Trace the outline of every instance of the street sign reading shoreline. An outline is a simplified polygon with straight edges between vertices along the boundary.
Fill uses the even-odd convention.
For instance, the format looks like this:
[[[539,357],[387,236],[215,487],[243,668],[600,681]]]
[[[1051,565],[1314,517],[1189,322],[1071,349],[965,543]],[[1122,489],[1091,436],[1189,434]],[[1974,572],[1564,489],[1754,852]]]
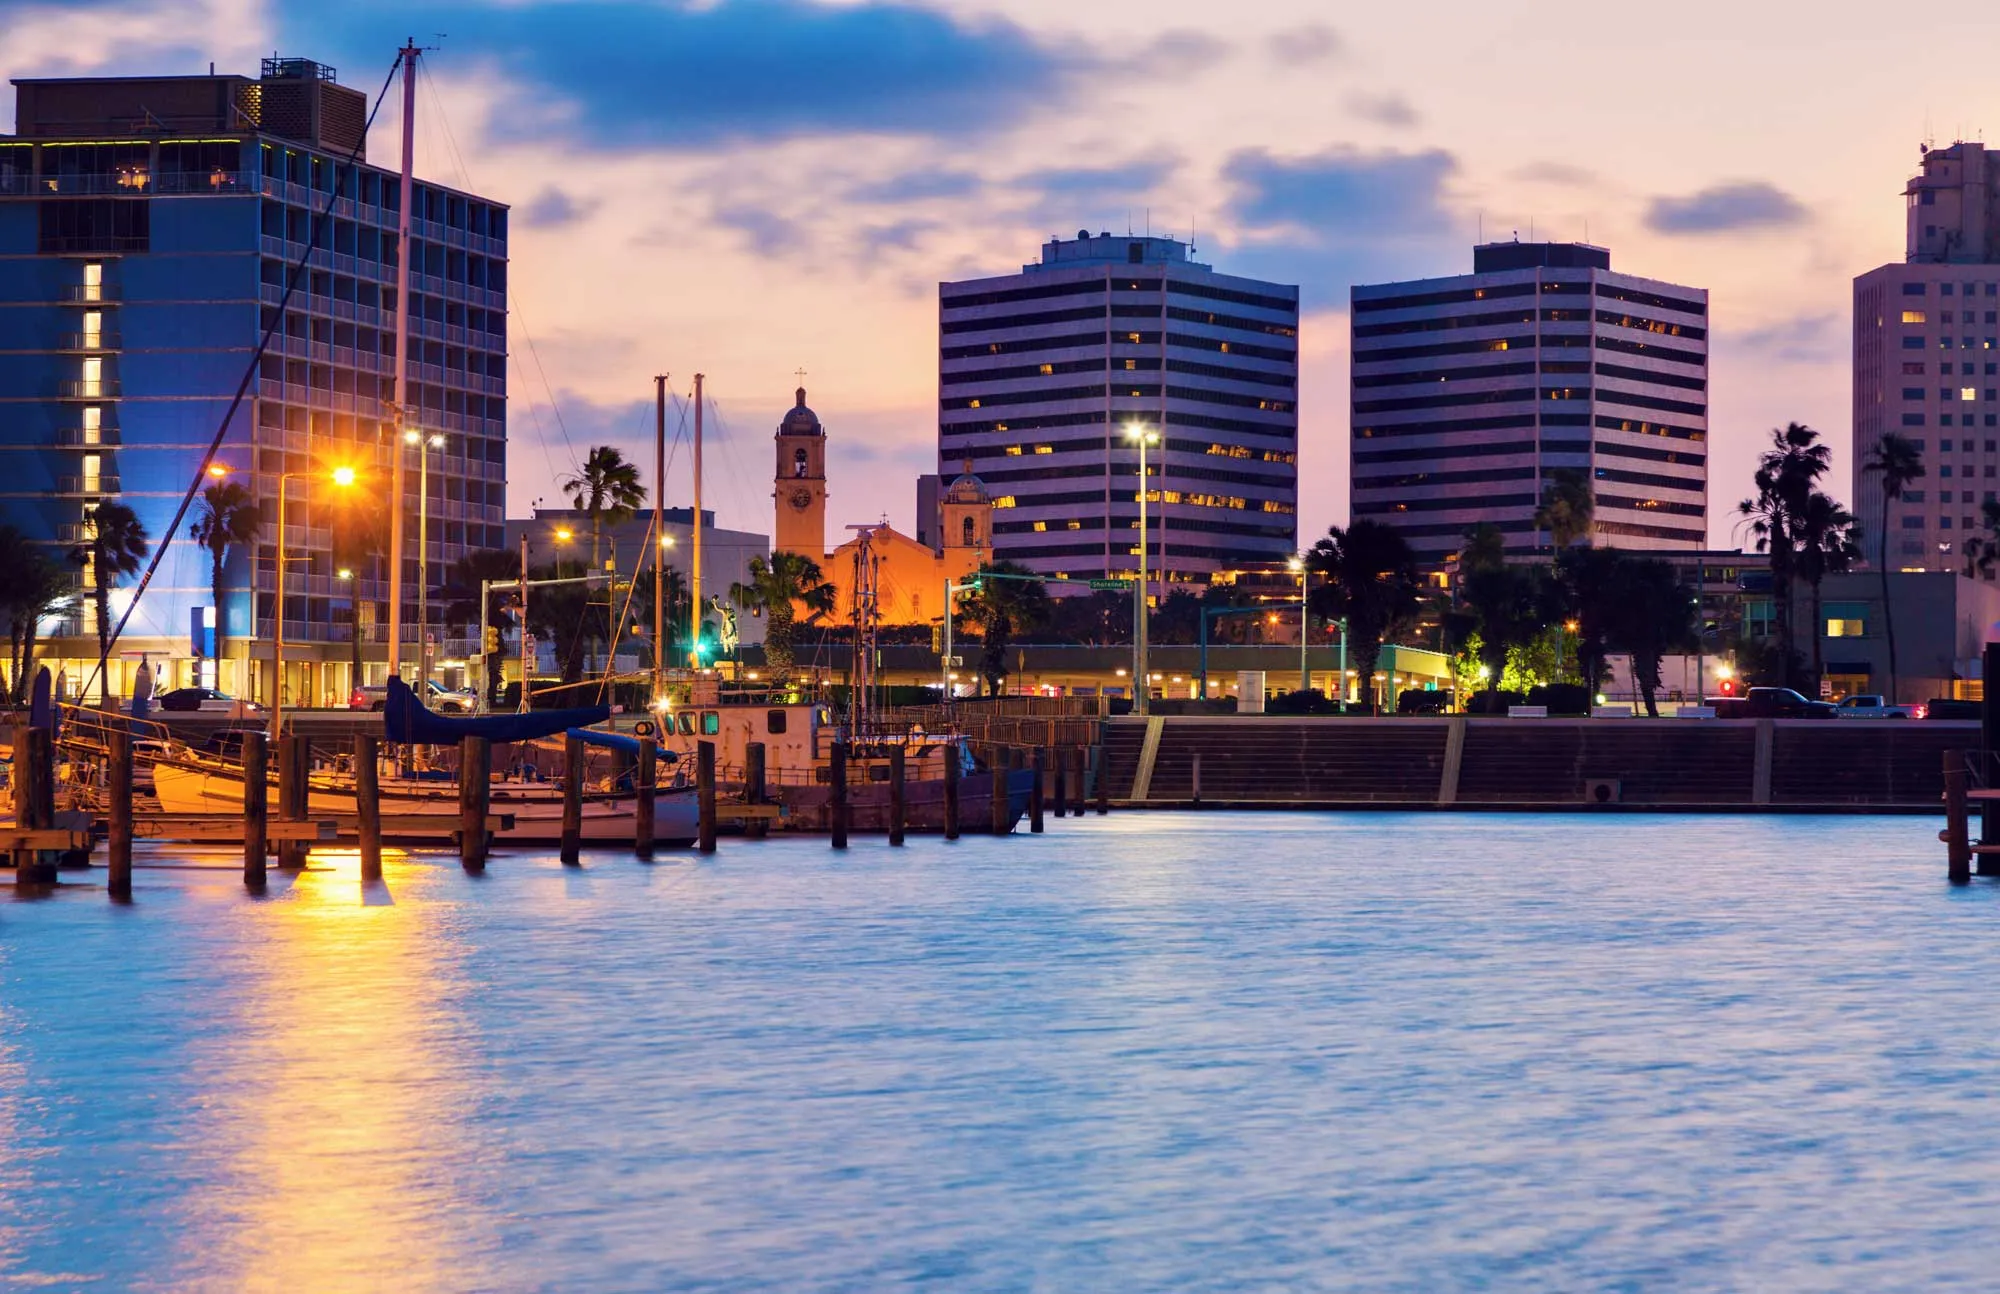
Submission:
[[[1120,579],[1092,579],[1087,582],[1092,590],[1103,591],[1128,591],[1135,581]]]

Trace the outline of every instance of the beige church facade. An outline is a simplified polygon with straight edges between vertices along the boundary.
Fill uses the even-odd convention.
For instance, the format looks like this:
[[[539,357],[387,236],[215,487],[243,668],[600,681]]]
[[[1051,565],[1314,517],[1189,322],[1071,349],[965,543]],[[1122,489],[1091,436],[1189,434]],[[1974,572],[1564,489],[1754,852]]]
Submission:
[[[918,625],[942,621],[946,583],[963,581],[991,558],[992,502],[984,485],[969,469],[953,481],[940,500],[940,547],[935,549],[880,522],[829,552],[825,548],[827,498],[826,431],[799,388],[795,406],[779,424],[776,434],[773,549],[812,557],[837,592],[833,624],[846,623],[853,617],[856,589],[872,585],[881,625]]]

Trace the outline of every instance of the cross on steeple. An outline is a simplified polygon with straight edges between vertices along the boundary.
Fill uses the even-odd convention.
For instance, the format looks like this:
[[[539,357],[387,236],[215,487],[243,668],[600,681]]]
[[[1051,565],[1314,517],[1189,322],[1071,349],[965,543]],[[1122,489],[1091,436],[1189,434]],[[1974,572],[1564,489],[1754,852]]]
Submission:
[[[795,370],[795,376],[802,386],[807,375],[807,370],[802,367]]]

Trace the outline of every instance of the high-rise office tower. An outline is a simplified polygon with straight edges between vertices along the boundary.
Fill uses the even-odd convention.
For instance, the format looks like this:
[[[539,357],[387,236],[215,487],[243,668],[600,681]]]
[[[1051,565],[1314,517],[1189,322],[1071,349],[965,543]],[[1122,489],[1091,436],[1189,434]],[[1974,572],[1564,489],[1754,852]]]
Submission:
[[[304,60],[267,59],[258,78],[231,75],[17,81],[17,135],[0,138],[0,500],[6,519],[60,558],[88,535],[95,507],[111,499],[134,508],[155,545],[172,545],[126,630],[115,691],[143,649],[165,686],[216,677],[223,689],[270,700],[279,478],[297,472],[287,491],[287,695],[293,705],[345,697],[355,632],[377,678],[386,657],[387,569],[382,559],[393,453],[409,454],[403,627],[416,660],[417,530],[424,517],[433,585],[464,552],[504,541],[507,210],[497,203],[421,181],[414,187],[406,421],[421,443],[398,443],[393,404],[399,174],[347,158],[364,146],[365,96],[335,83],[332,69]],[[252,492],[263,521],[255,545],[232,548],[223,576],[228,660],[196,666],[193,621],[212,607],[209,553],[170,523],[241,383],[265,327],[277,329],[228,428],[218,460]],[[74,676],[96,657],[88,596],[52,644]],[[350,498],[323,485],[333,465],[357,466],[365,480]],[[313,249],[281,314],[286,282],[310,243]],[[427,476],[430,500],[420,509],[415,492]]]
[[[1139,448],[1127,431],[1143,428],[1160,439],[1146,451],[1148,568],[1155,580],[1204,582],[1213,572],[1282,560],[1297,549],[1297,288],[1217,273],[1192,259],[1190,244],[1170,238],[1080,233],[1075,240],[1049,239],[1038,262],[1014,275],[941,284],[939,473],[950,480],[971,466],[994,496],[994,555],[1038,571],[1081,579],[1137,573]]]
[[[1512,551],[1548,544],[1533,520],[1553,476],[1565,468],[1585,476],[1594,492],[1593,542],[1627,548],[1696,549],[1705,543],[1708,450],[1707,291],[1611,271],[1609,251],[1588,245],[1512,242],[1477,246],[1471,275],[1352,288],[1351,515],[1391,522],[1405,534],[1427,568],[1438,569],[1476,523],[1499,528]]]
[[[1994,498],[2000,461],[2000,290],[2000,161],[1977,142],[1924,150],[1920,172],[1906,184],[1906,260],[1869,271],[1854,279],[1853,354],[1853,496],[1868,560],[1905,570],[1956,570],[1964,568],[1963,542],[1979,525],[1982,501]],[[1892,503],[1883,528],[1881,477],[1864,469],[1871,450],[1891,431],[1910,439],[1920,448],[1927,473]]]

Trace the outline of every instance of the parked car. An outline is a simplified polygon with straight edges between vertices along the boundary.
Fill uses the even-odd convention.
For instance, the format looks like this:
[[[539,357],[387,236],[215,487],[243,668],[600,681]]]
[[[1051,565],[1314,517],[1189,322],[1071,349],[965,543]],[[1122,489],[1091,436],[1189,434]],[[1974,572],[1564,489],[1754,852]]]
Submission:
[[[1831,703],[1809,699],[1792,689],[1775,687],[1752,687],[1743,698],[1721,698],[1710,701],[1718,718],[1793,718],[1830,719],[1836,717],[1838,708]]]
[[[1836,707],[1838,717],[1845,719],[1922,719],[1925,715],[1925,708],[1921,705],[1907,706],[1889,704],[1884,696],[1877,694],[1856,694],[1843,699]]]
[[[1979,721],[1983,719],[1983,703],[1979,701],[1970,701],[1947,698],[1933,698],[1924,704],[1924,718],[1935,720]]]
[[[428,685],[427,707],[434,712],[448,714],[472,713],[478,705],[475,692],[448,689],[431,679]],[[380,711],[386,708],[387,689],[385,684],[359,687],[350,694],[349,709]]]
[[[237,699],[210,688],[186,687],[166,692],[155,698],[157,706],[162,711],[177,713],[201,713],[224,714],[234,718],[243,718],[262,713],[264,708],[257,703]]]

